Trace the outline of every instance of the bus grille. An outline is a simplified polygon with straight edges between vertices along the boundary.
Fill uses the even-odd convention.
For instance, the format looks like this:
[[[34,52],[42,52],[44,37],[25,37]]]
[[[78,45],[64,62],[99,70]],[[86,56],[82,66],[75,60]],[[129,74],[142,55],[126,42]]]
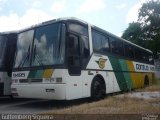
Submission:
[[[22,83],[41,83],[42,81],[42,79],[20,79],[19,82]]]
[[[27,83],[28,81],[28,79],[20,79],[19,82],[22,83]]]

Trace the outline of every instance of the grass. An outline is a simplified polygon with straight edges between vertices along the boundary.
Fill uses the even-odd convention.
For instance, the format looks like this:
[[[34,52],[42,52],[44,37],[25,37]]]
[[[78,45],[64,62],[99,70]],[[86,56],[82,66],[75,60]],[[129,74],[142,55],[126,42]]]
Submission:
[[[112,96],[100,101],[91,103],[85,103],[81,105],[68,107],[68,108],[54,110],[50,112],[45,113],[47,114],[135,114],[152,113],[160,113],[160,99],[145,100],[143,99],[133,98],[125,97],[121,98],[115,97]]]
[[[71,106],[64,108],[59,109],[55,109],[52,111],[43,114],[141,114],[152,113],[156,114],[157,112],[159,115],[160,111],[160,99],[156,98],[152,99],[146,99],[132,98],[124,95],[124,97],[110,96],[109,96],[103,100],[95,102],[89,103],[84,103],[80,105]],[[152,92],[156,91],[160,91],[160,85],[154,85],[152,86],[147,87],[144,89],[140,89],[135,91],[148,91]]]

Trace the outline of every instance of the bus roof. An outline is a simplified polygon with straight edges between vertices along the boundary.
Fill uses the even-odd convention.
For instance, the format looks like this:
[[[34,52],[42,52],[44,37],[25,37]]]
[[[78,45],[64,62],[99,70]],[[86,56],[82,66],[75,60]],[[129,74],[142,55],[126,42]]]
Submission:
[[[31,26],[22,30],[21,31],[21,32],[26,30],[29,29],[36,27],[45,25],[53,23],[60,21],[64,21],[71,20],[75,21],[88,25],[88,24],[97,29],[99,29],[99,30],[104,32],[111,36],[112,36],[125,42],[137,47],[151,53],[153,53],[151,50],[144,48],[136,44],[124,39],[113,34],[105,30],[103,30],[103,29],[96,26],[88,23],[80,19],[73,17],[63,17],[65,18],[60,18],[51,20],[44,22],[34,25]]]
[[[107,31],[100,28],[96,26],[92,25],[92,27],[96,28],[102,31],[107,33],[109,35],[121,40],[132,45],[144,50],[148,52],[153,53],[151,50],[144,48],[138,45],[127,40],[113,34]]]
[[[5,32],[0,32],[0,35],[4,35],[13,34],[17,34],[19,32],[17,31],[9,31]]]

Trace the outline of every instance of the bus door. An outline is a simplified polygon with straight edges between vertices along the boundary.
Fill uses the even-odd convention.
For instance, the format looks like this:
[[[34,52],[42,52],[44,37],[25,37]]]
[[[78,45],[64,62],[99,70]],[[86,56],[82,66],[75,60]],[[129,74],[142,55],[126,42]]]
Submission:
[[[67,59],[68,67],[68,71],[71,76],[80,76],[81,74],[81,64],[80,49],[80,39],[78,35],[70,34],[68,38],[67,45]]]

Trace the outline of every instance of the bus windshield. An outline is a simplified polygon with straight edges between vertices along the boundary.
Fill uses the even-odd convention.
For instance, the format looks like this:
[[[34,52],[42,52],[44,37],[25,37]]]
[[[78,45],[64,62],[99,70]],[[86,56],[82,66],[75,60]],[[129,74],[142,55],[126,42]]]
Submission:
[[[5,50],[7,41],[7,38],[3,36],[0,36],[0,67],[4,67],[5,65],[4,61],[5,62],[4,60],[5,58],[5,52],[6,54]]]
[[[59,23],[53,23],[55,24],[51,24],[39,27],[32,30],[26,31],[19,34],[18,38],[17,47],[17,51],[15,63],[14,67],[27,67],[34,66],[32,67],[39,66],[63,64],[64,60],[64,35],[63,24]]]

